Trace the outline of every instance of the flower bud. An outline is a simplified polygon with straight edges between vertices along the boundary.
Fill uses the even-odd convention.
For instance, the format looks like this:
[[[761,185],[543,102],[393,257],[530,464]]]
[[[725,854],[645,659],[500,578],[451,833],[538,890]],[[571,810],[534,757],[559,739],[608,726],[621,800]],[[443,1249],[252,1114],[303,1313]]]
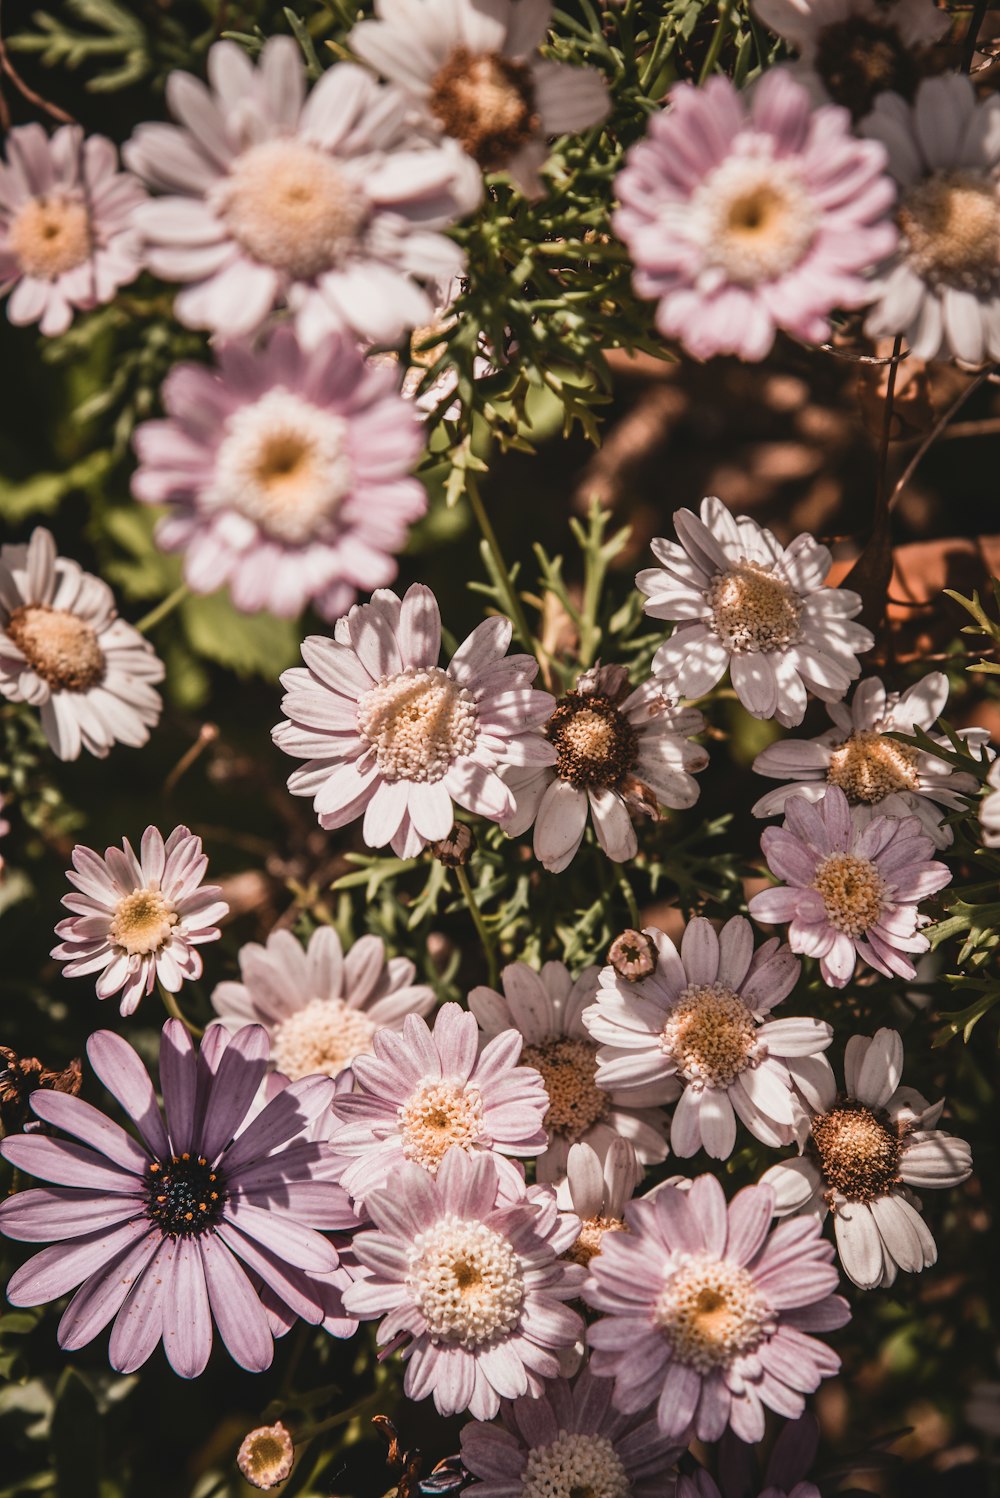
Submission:
[[[627,928],[611,945],[608,955],[608,962],[617,974],[627,982],[634,982],[647,977],[655,970],[657,958],[656,949],[650,937],[644,932]]]

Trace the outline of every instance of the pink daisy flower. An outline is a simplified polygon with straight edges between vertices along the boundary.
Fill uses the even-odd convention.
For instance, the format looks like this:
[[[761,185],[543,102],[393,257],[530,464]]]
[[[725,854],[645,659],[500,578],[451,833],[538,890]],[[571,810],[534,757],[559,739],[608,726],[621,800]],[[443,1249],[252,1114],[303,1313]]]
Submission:
[[[899,1269],[916,1274],[937,1262],[937,1248],[913,1188],[945,1188],[960,1185],[973,1171],[969,1143],[936,1128],[945,1101],[932,1105],[914,1089],[901,1085],[904,1056],[902,1037],[893,1029],[880,1029],[873,1038],[852,1034],[847,1043],[844,1062],[845,1092],[838,1094],[831,1076],[812,1117],[803,1155],[770,1168],[761,1180],[774,1190],[777,1215],[809,1214],[821,1223],[831,1211],[838,1254],[846,1275],[862,1289],[893,1285]]]
[[[590,1494],[597,1498],[663,1498],[670,1490],[670,1468],[681,1453],[660,1431],[655,1419],[644,1413],[624,1415],[611,1404],[612,1381],[595,1377],[585,1366],[571,1382],[561,1378],[548,1385],[541,1397],[502,1402],[499,1424],[467,1423],[461,1431],[462,1462],[477,1480],[466,1490],[476,1498],[567,1498],[573,1494]]]
[[[653,1197],[633,1201],[624,1208],[629,1232],[608,1236],[591,1265],[584,1298],[604,1316],[588,1329],[593,1373],[615,1379],[614,1404],[624,1413],[639,1412],[656,1400],[659,1429],[668,1439],[716,1441],[728,1427],[742,1440],[754,1443],[764,1437],[764,1407],[793,1418],[803,1413],[804,1397],[840,1368],[840,1357],[808,1333],[841,1327],[850,1317],[846,1301],[832,1293],[837,1283],[832,1246],[822,1238],[818,1221],[805,1217],[770,1228],[775,1197],[768,1186],[745,1187],[727,1207],[721,1185],[713,1176],[702,1175],[686,1190],[665,1184]]]
[[[651,116],[646,138],[631,148],[615,185],[621,204],[612,221],[634,260],[633,284],[640,295],[657,300],[656,327],[664,337],[677,339],[699,359],[728,352],[753,361],[767,356],[779,328],[806,343],[823,343],[830,335],[829,314],[837,307],[859,307],[872,298],[864,274],[895,247],[897,231],[887,216],[896,198],[892,181],[884,175],[887,153],[851,136],[848,112],[832,106],[814,109],[807,90],[782,69],[768,71],[747,97],[725,77],[712,77],[702,86],[678,83],[669,90],[669,108]]]
[[[56,1241],[14,1272],[6,1296],[16,1307],[42,1304],[77,1290],[59,1322],[58,1343],[68,1352],[88,1344],[114,1319],[109,1348],[111,1367],[128,1374],[145,1363],[161,1340],[169,1363],[181,1377],[196,1378],[208,1364],[214,1324],[234,1361],[252,1371],[263,1371],[273,1360],[272,1329],[257,1286],[263,1283],[290,1314],[319,1325],[326,1311],[311,1278],[337,1270],[337,1252],[318,1229],[339,1228],[354,1222],[342,1190],[316,1171],[324,1146],[302,1141],[303,1131],[327,1106],[334,1084],[317,1076],[291,1085],[250,1124],[241,1128],[267,1065],[267,1038],[261,1027],[250,1027],[231,1039],[221,1025],[209,1028],[198,1056],[182,1023],[170,1019],[163,1028],[159,1055],[165,1122],[148,1074],[134,1049],[110,1031],[96,1031],[86,1045],[93,1070],[137,1126],[139,1141],[83,1099],[36,1088],[29,1105],[43,1122],[73,1136],[72,1141],[40,1133],[7,1137],[0,1150],[9,1163],[54,1184],[20,1192],[0,1205],[0,1231],[17,1241]]]
[[[438,232],[478,204],[482,184],[454,141],[434,141],[413,132],[405,95],[382,87],[361,68],[340,62],[326,70],[307,97],[302,51],[290,36],[267,40],[256,68],[240,45],[227,40],[214,44],[208,58],[209,89],[188,73],[174,72],[167,81],[167,102],[179,125],[142,124],[124,149],[126,163],[166,197],[146,205],[135,215],[151,270],[168,280],[189,283],[174,302],[182,323],[235,338],[255,332],[278,304],[291,308],[302,344],[314,346],[330,331],[349,330],[364,341],[395,342],[406,328],[430,322],[434,305],[421,283],[438,283],[461,271],[458,247]]]
[[[433,1395],[436,1408],[445,1415],[467,1411],[479,1420],[490,1420],[499,1410],[501,1398],[542,1395],[543,1381],[560,1375],[558,1352],[573,1347],[582,1331],[582,1318],[562,1303],[576,1296],[586,1271],[561,1257],[578,1234],[578,1221],[569,1214],[559,1214],[552,1191],[539,1187],[513,1198],[500,1194],[496,1157],[451,1149],[435,1178],[413,1163],[401,1165],[388,1189],[376,1191],[366,1204],[377,1231],[356,1234],[353,1251],[368,1275],[344,1292],[347,1311],[365,1320],[385,1316],[377,1332],[378,1345],[392,1349],[402,1344],[406,1368],[403,1392],[414,1401]]]
[[[649,976],[630,983],[609,966],[603,970],[595,1003],[584,1013],[584,1025],[599,1045],[597,1084],[616,1087],[626,1099],[633,1088],[643,1093],[656,1086],[683,1088],[673,1114],[669,1139],[674,1154],[686,1159],[703,1147],[713,1158],[727,1159],[735,1147],[737,1115],[756,1138],[771,1146],[790,1143],[804,1111],[803,1098],[813,1099],[831,1070],[823,1054],[834,1038],[830,1024],[807,1016],[770,1019],[770,1011],[794,989],[802,965],[774,938],[755,951],[750,922],[736,915],[717,932],[707,918],[695,917],[686,926],[679,953],[666,934],[652,927],[645,933],[656,950],[656,967]]]
[[[205,593],[227,584],[236,607],[248,612],[266,609],[282,617],[297,614],[311,601],[327,619],[340,615],[354,602],[358,588],[368,590],[393,581],[397,570],[393,556],[406,542],[409,525],[427,511],[424,486],[409,474],[422,446],[419,421],[397,390],[391,372],[368,365],[355,345],[338,334],[326,335],[309,353],[303,350],[291,328],[280,328],[262,348],[237,343],[221,347],[216,368],[184,363],[173,368],[161,390],[168,420],[140,424],[133,439],[141,464],[131,483],[135,498],[171,509],[155,530],[157,543],[166,551],[184,553],[184,578],[195,591]]]
[[[376,1030],[386,1027],[399,1031],[407,1014],[427,1015],[437,1002],[431,986],[414,983],[415,965],[406,958],[386,958],[384,943],[374,935],[362,936],[345,955],[335,929],[322,925],[311,934],[306,950],[288,930],[272,931],[265,945],[247,943],[238,954],[242,982],[221,982],[212,993],[212,1003],[223,1024],[234,1033],[247,1024],[260,1023],[269,1031],[271,1065],[292,1080],[319,1073],[338,1078],[361,1054],[370,1054]]]
[[[340,828],[364,814],[363,837],[370,848],[389,844],[400,857],[414,857],[427,843],[448,837],[454,822],[454,803],[497,822],[512,809],[513,798],[497,772],[502,765],[550,764],[555,750],[537,730],[555,706],[551,695],[531,689],[538,665],[531,656],[506,656],[513,629],[508,619],[493,616],[479,625],[458,648],[447,668],[440,667],[441,623],[437,601],[429,588],[415,583],[401,600],[390,590],[379,590],[368,605],[356,605],[336,625],[333,639],[312,635],[301,646],[307,669],[289,669],[280,677],[287,691],[281,707],[289,716],[271,734],[280,749],[309,763],[288,778],[292,794],[312,797],[321,827]]]
[[[832,562],[831,552],[805,533],[783,548],[772,533],[746,516],[734,517],[717,497],[703,499],[699,517],[685,508],[673,514],[678,543],[655,539],[651,548],[662,565],[638,573],[636,585],[647,598],[646,614],[676,622],[675,630],[654,656],[653,670],[683,697],[697,698],[714,688],[728,670],[737,697],[751,715],[793,727],[803,720],[809,690],[826,702],[839,701],[861,672],[857,657],[874,647],[874,638],[865,627],[849,622],[861,611],[862,597],[848,589],[823,587]]]
[[[504,1156],[531,1157],[545,1146],[544,1118],[549,1104],[540,1074],[530,1066],[518,1066],[523,1037],[512,1029],[491,1040],[479,1054],[476,1018],[450,1002],[437,1011],[433,1032],[419,1015],[407,1015],[399,1032],[383,1027],[372,1037],[372,1055],[358,1055],[353,1064],[356,1091],[340,1093],[331,1105],[333,1117],[342,1125],[330,1133],[331,1148],[347,1162],[338,1177],[355,1202],[367,1202],[370,1193],[385,1186],[406,1161],[413,1161],[434,1176],[448,1150],[495,1154],[498,1173],[506,1189],[520,1190],[524,1173]]]
[[[565,1179],[555,1188],[557,1201],[561,1208],[572,1211],[580,1220],[580,1233],[568,1255],[573,1261],[587,1266],[600,1251],[605,1234],[626,1231],[623,1215],[625,1205],[633,1195],[643,1173],[633,1145],[625,1138],[613,1138],[603,1158],[588,1144],[582,1141],[572,1145],[568,1155]]]
[[[0,696],[38,708],[43,732],[54,753],[62,760],[75,760],[83,749],[103,759],[116,741],[141,748],[158,722],[163,704],[153,685],[163,680],[164,668],[148,642],[132,626],[117,617],[113,594],[104,581],[83,571],[76,562],[59,556],[50,531],[36,527],[27,545],[0,546]]]
[[[545,191],[539,173],[549,154],[548,138],[589,128],[605,120],[610,108],[606,81],[595,69],[542,59],[538,49],[545,40],[552,19],[550,0],[499,0],[488,8],[469,0],[377,0],[377,19],[358,22],[349,33],[349,47],[404,92],[424,128],[454,139],[484,172],[506,172],[524,193],[537,197]]]
[[[572,861],[581,845],[589,811],[600,846],[611,860],[622,863],[634,857],[639,847],[632,815],[658,816],[661,804],[675,809],[692,807],[700,794],[693,775],[707,766],[708,752],[689,737],[704,730],[704,718],[696,708],[678,708],[665,694],[661,685],[651,678],[632,691],[624,667],[610,666],[592,670],[577,678],[576,689],[561,697],[544,731],[556,751],[553,765],[510,770],[503,776],[515,799],[516,809],[501,825],[510,836],[518,836],[534,824],[534,854],[550,872],[561,872]]]
[[[72,852],[73,869],[66,876],[79,892],[63,897],[62,904],[73,913],[54,928],[61,941],[50,954],[66,964],[64,977],[98,974],[95,991],[101,1000],[120,992],[120,1014],[130,1016],[157,981],[169,992],[178,992],[185,981],[200,978],[204,966],[197,946],[222,936],[216,922],[229,912],[220,887],[201,884],[209,863],[200,839],[183,826],[176,827],[166,840],[152,825],[143,834],[138,859],[126,838],[121,849],[107,847],[104,858],[80,844]]]
[[[13,288],[7,307],[9,321],[20,326],[37,322],[44,336],[62,335],[70,326],[75,310],[88,310],[112,300],[120,287],[134,280],[142,267],[141,242],[132,222],[133,210],[145,201],[144,189],[130,174],[119,171],[117,150],[111,141],[98,135],[85,138],[79,125],[63,125],[49,139],[40,125],[33,123],[13,128],[6,138],[6,162],[0,165],[0,295]]]
[[[546,1143],[537,1156],[537,1179],[554,1183],[564,1177],[571,1146],[583,1140],[604,1159],[615,1138],[630,1140],[642,1164],[658,1163],[666,1157],[665,1116],[657,1105],[673,1099],[677,1089],[669,1082],[627,1096],[615,1087],[605,1088],[597,1082],[597,1049],[589,1035],[583,1017],[597,995],[598,967],[587,967],[574,981],[563,962],[547,961],[539,973],[521,961],[507,965],[501,975],[502,994],[483,985],[470,991],[467,1002],[485,1036],[491,1039],[516,1030],[524,1039],[521,1061],[541,1073],[549,1100],[545,1121]]]
[[[834,987],[844,987],[853,975],[857,956],[885,977],[915,978],[915,969],[907,954],[928,951],[929,942],[917,929],[923,923],[918,904],[946,886],[953,877],[945,864],[931,860],[935,848],[916,817],[859,817],[840,788],[831,784],[817,805],[796,796],[787,801],[784,827],[765,829],[760,842],[769,868],[786,886],[763,890],[749,901],[749,912],[756,920],[773,924],[789,921],[788,941],[793,951],[819,958],[823,981]]]

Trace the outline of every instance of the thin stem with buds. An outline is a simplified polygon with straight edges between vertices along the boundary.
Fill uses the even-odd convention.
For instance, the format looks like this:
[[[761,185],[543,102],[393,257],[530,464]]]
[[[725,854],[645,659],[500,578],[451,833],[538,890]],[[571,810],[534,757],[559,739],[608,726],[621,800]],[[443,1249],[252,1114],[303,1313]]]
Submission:
[[[487,926],[464,866],[459,865],[454,869],[458,883],[486,955],[488,968],[488,985],[495,988],[498,978],[498,967],[495,941]]]

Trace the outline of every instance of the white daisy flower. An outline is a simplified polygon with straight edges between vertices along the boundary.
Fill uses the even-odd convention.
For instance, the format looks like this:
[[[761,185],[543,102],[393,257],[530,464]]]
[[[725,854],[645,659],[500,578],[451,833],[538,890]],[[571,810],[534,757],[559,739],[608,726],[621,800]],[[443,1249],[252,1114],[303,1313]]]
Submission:
[[[615,1137],[603,1157],[587,1143],[580,1141],[571,1146],[568,1157],[566,1179],[556,1187],[556,1199],[561,1209],[573,1212],[581,1221],[580,1233],[568,1256],[585,1267],[599,1251],[605,1234],[627,1231],[623,1218],[625,1205],[632,1197],[643,1173],[633,1146],[627,1139]]]

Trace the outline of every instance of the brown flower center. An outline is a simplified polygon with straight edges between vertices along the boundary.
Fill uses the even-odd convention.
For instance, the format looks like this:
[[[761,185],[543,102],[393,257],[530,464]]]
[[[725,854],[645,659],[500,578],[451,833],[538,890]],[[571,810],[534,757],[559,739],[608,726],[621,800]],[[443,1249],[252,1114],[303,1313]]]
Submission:
[[[12,611],[6,626],[6,632],[35,672],[52,689],[76,692],[88,691],[103,679],[106,662],[95,629],[87,622],[68,610],[54,609],[44,605],[25,605]]]
[[[524,1047],[521,1058],[522,1064],[533,1067],[541,1073],[549,1099],[549,1109],[545,1118],[545,1126],[551,1131],[565,1136],[572,1141],[579,1139],[587,1130],[607,1116],[611,1105],[609,1095],[595,1083],[596,1048],[587,1041],[571,1037],[562,1037],[539,1045]]]
[[[39,279],[52,281],[86,261],[91,254],[92,240],[89,214],[85,204],[70,197],[57,193],[30,199],[15,215],[8,230],[8,248],[17,260],[23,273]]]
[[[917,767],[918,749],[875,732],[858,730],[833,750],[827,774],[828,782],[842,789],[852,804],[876,804],[892,793],[900,791],[915,791],[920,787]]]
[[[456,139],[485,171],[499,170],[528,142],[540,124],[536,109],[534,81],[529,66],[495,53],[473,53],[461,46],[454,49],[432,80],[429,101],[431,111],[446,134]]]
[[[997,285],[1000,266],[1000,200],[994,180],[982,175],[961,171],[934,174],[913,186],[904,194],[897,217],[905,243],[908,262],[928,282],[974,292],[987,292]]]
[[[769,568],[755,562],[742,561],[714,577],[707,594],[714,628],[725,646],[733,653],[769,652],[786,647],[799,638],[802,601],[788,582]]]
[[[711,1088],[728,1088],[750,1064],[756,1049],[757,1026],[745,1002],[724,984],[691,985],[682,992],[668,1014],[660,1039],[660,1046],[684,1079]]]
[[[813,885],[823,899],[829,924],[852,938],[860,936],[876,922],[882,910],[885,898],[885,884],[876,866],[869,860],[845,853],[835,853],[822,860],[818,866]]]
[[[574,1244],[567,1252],[566,1257],[572,1261],[585,1266],[601,1251],[603,1237],[607,1233],[628,1232],[627,1227],[621,1219],[601,1216],[582,1220],[580,1235]]]
[[[823,27],[819,35],[814,66],[832,100],[849,109],[855,120],[870,112],[877,94],[887,89],[911,99],[920,77],[920,70],[912,51],[904,46],[896,27],[858,14]]]
[[[560,700],[546,726],[546,733],[556,750],[556,774],[577,788],[596,787],[616,788],[635,763],[638,751],[638,738],[632,724],[607,697],[570,692]]]
[[[896,1181],[901,1148],[899,1137],[880,1114],[855,1101],[817,1117],[813,1122],[811,1132],[813,1145],[819,1158],[822,1175],[827,1186],[849,1200],[867,1202],[886,1194]]]

